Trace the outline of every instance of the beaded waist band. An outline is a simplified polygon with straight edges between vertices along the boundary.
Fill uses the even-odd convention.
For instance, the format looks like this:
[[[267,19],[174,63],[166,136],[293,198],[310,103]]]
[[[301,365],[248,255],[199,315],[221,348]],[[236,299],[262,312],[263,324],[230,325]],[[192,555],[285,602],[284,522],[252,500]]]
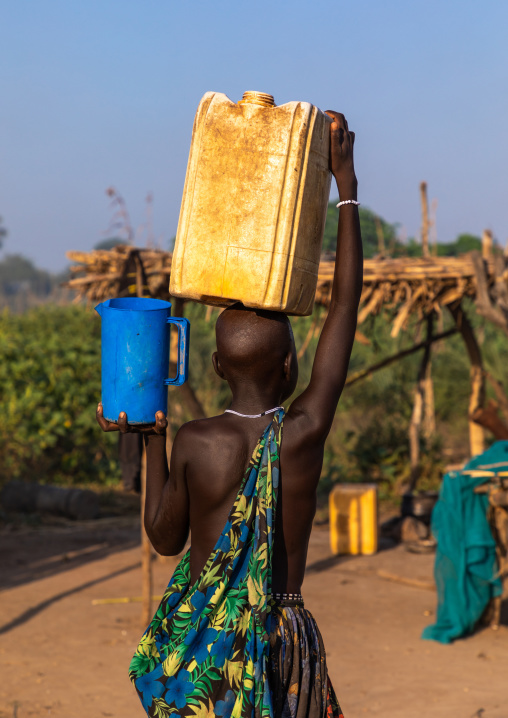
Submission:
[[[298,593],[272,593],[271,596],[272,601],[277,604],[288,605],[303,605],[304,602],[302,594]]]

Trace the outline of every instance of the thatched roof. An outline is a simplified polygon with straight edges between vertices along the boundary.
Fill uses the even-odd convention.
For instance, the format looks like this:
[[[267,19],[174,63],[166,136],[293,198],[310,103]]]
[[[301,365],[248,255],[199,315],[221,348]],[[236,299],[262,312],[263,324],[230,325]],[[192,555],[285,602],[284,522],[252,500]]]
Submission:
[[[439,257],[366,259],[364,265],[364,282],[359,314],[360,325],[368,316],[378,314],[382,308],[392,309],[394,314],[392,335],[396,336],[406,325],[411,315],[416,315],[421,318],[434,311],[440,313],[443,307],[468,297],[474,299],[477,293],[474,259],[469,253],[456,257]],[[84,298],[91,302],[101,301],[118,293],[119,282],[124,276],[127,261],[133,251],[131,246],[123,245],[110,250],[98,250],[87,253],[71,251],[66,254],[76,264],[70,268],[74,277],[66,284],[77,292],[77,300]],[[134,250],[141,260],[148,285],[153,296],[169,298],[168,290],[172,256],[169,252],[153,249],[138,249]],[[334,269],[334,260],[326,257],[320,263],[316,297],[316,304],[327,307],[329,303]],[[490,287],[495,283],[494,261],[484,263],[487,282]],[[504,269],[500,281],[508,281],[508,272]],[[131,273],[132,282],[136,282],[135,276]]]
[[[440,313],[443,307],[466,298],[476,298],[477,286],[474,265],[470,253],[456,257],[439,257],[367,259],[364,263],[364,280],[358,319],[360,325],[368,316],[378,314],[382,308],[394,310],[394,319],[391,336],[396,336],[401,328],[405,328],[410,316],[416,314],[421,318],[435,311]],[[333,262],[323,262],[320,266],[316,303],[328,305],[333,277]],[[490,285],[494,282],[493,268],[492,263],[487,263],[487,274]]]

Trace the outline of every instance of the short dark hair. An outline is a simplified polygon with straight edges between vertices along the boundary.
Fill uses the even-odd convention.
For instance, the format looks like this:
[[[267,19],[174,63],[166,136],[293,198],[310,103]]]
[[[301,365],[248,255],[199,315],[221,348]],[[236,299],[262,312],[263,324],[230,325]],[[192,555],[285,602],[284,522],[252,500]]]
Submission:
[[[236,303],[221,313],[216,324],[216,337],[219,360],[226,374],[232,376],[240,373],[258,378],[283,361],[293,346],[293,337],[290,321],[285,313],[246,307],[240,303]]]

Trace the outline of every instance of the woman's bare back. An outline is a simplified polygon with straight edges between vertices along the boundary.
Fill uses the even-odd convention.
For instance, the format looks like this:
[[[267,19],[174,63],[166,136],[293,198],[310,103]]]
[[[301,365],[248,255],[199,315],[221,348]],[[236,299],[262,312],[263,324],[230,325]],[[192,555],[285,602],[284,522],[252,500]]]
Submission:
[[[189,518],[191,534],[191,580],[195,581],[214,547],[226,522],[252,454],[265,428],[271,423],[269,416],[253,419],[225,415],[189,423],[181,429],[176,441],[181,442],[185,465],[185,476],[189,497]],[[275,525],[272,587],[275,592],[300,592],[304,574],[308,543],[316,506],[316,490],[322,463],[322,451],[311,451],[302,456],[302,448],[294,441],[291,417],[286,417],[283,427],[280,464],[280,477]]]

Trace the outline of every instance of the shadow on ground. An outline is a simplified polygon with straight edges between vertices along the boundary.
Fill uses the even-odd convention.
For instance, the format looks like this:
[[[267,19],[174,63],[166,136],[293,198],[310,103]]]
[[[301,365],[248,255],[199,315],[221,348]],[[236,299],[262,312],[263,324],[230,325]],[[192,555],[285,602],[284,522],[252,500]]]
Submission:
[[[0,635],[4,634],[34,618],[40,613],[53,604],[63,599],[96,585],[104,582],[135,569],[140,567],[141,563],[137,562],[130,565],[104,575],[96,579],[90,580],[72,588],[52,596],[27,609],[18,616],[5,624],[0,626]]]
[[[55,517],[4,515],[0,533],[0,591],[56,575],[104,558],[111,554],[132,548],[140,544],[139,497],[120,496],[101,500],[101,517],[92,521],[76,521]]]
[[[325,558],[308,564],[306,568],[306,573],[319,573],[327,570],[337,565],[343,564],[358,558],[358,556],[350,555],[332,555]],[[378,553],[396,548],[399,544],[394,540],[389,538],[381,537],[380,536],[378,544]]]

